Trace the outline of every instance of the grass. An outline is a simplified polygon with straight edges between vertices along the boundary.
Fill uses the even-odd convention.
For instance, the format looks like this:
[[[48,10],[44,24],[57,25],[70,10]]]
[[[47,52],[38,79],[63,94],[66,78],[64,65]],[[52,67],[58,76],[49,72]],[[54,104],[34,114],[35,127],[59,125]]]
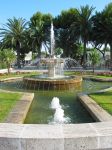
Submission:
[[[81,75],[79,76],[87,75],[91,75],[92,73],[93,72],[80,71],[66,71],[65,70],[64,75]]]
[[[93,76],[90,77],[100,78],[104,78],[103,79],[107,78],[111,78],[112,77],[101,75],[93,75],[93,74],[92,72],[78,71],[68,71],[64,72],[64,75],[69,75],[67,76],[74,75],[83,76],[88,75],[86,76],[91,75]],[[37,75],[41,73],[35,72],[28,72],[24,73],[26,72],[22,73],[19,72],[15,73],[7,74],[7,73],[0,75],[0,79],[2,79],[14,77],[21,77],[28,76]]]
[[[102,79],[100,78],[104,79],[108,78],[106,79],[111,78],[112,78],[112,77],[107,75],[108,76],[104,75],[95,75],[91,72],[86,71],[88,72],[84,71],[67,71],[63,74],[68,75],[75,75],[86,76],[84,75],[89,76],[94,78],[98,78]]]
[[[94,100],[104,109],[112,115],[112,90],[102,93],[90,94],[89,96]]]
[[[108,76],[100,75],[96,75],[93,77],[98,78],[104,78],[102,79],[108,78],[112,78],[112,77]]]
[[[14,73],[8,74],[0,75],[0,79],[2,79],[14,77],[21,77],[34,75],[38,75],[40,73],[34,72],[27,72],[29,73],[25,72],[27,73]]]
[[[5,118],[5,116],[6,118],[8,114],[16,103],[21,97],[21,94],[17,93],[9,93],[3,92],[1,93],[0,91],[0,122],[3,122]],[[39,74],[36,72],[31,72],[25,73],[26,72],[22,73],[16,73],[6,74],[0,75],[0,79],[2,79],[14,77],[21,77],[35,75]]]
[[[9,93],[3,92],[1,93],[0,94],[0,122],[4,122],[3,121],[8,114],[16,103],[21,97],[22,95],[18,93]]]

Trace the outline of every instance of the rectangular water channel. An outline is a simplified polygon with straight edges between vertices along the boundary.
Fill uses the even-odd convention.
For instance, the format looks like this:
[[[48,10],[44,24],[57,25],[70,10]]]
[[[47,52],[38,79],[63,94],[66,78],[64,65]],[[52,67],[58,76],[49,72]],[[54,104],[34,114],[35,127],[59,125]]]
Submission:
[[[64,91],[66,92],[59,92],[51,91],[47,92],[46,91],[42,92],[39,92],[35,93],[35,97],[31,106],[29,112],[25,121],[25,123],[30,124],[28,123],[35,124],[53,124],[54,122],[54,118],[55,110],[51,109],[51,107],[50,105],[53,98],[54,97],[58,97],[60,101],[60,104],[62,108],[64,111],[64,115],[65,123],[82,123],[93,122],[93,120],[92,118],[86,110],[76,98],[76,94],[75,93]],[[61,117],[61,114],[59,114],[59,117]]]

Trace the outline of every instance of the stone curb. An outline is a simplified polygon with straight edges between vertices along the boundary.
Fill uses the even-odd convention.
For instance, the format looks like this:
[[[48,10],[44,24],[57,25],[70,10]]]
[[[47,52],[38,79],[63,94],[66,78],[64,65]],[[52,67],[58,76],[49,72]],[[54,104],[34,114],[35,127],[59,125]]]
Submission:
[[[28,112],[29,109],[34,97],[34,93],[17,92],[15,91],[16,92],[4,90],[0,89],[1,92],[14,93],[18,93],[23,94],[23,95],[19,101],[18,100],[16,104],[8,115],[4,122],[7,123],[20,123],[18,124],[24,123],[24,121]],[[10,77],[12,78],[1,79],[0,82],[8,82],[19,79],[21,79],[24,77]]]
[[[14,93],[18,93],[23,94],[23,95],[20,100],[19,100],[11,111],[8,115],[4,121],[6,123],[24,123],[24,121],[28,112],[29,109],[34,97],[34,93],[27,93],[23,92],[9,91],[0,89],[0,92]],[[15,80],[24,78],[22,77],[13,77],[11,78],[1,79],[0,82],[6,82]]]
[[[96,121],[104,122],[111,121],[112,121],[112,116],[106,111],[102,108],[92,99],[87,95],[82,93],[83,94],[78,94],[78,98],[83,105],[86,109],[87,111],[88,109],[88,111],[95,120]],[[104,93],[104,90],[103,91]]]
[[[16,123],[20,124],[25,122],[24,121],[29,110],[29,109],[34,97],[34,93],[27,93],[17,92],[2,90],[0,88],[0,92],[14,93],[18,93],[23,94],[20,100],[18,101],[17,102],[15,106],[13,107],[11,111],[6,118],[4,122],[7,123]]]

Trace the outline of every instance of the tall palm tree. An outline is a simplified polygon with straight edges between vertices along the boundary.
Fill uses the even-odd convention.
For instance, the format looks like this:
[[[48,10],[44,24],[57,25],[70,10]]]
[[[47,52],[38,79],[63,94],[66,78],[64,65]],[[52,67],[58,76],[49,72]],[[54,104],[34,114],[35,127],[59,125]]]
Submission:
[[[38,53],[38,57],[41,57],[41,52],[42,44],[45,45],[46,45],[47,41],[49,40],[48,38],[49,34],[48,33],[48,29],[50,28],[50,24],[52,19],[52,16],[49,14],[43,14],[39,12],[38,12],[32,16],[30,20],[30,34],[32,41],[32,51],[36,51]]]
[[[25,19],[21,18],[18,18],[18,19],[14,17],[13,19],[8,19],[8,21],[1,30],[2,41],[3,41],[4,45],[8,45],[6,44],[10,45],[10,47],[14,48],[15,52],[16,50],[17,56],[17,64],[18,68],[21,68],[20,61],[20,50],[22,43],[23,38],[24,40],[24,32],[26,28],[27,22],[26,23]]]
[[[83,42],[84,47],[83,56],[83,64],[85,67],[86,63],[86,47],[89,40],[91,30],[92,24],[91,20],[92,14],[92,13],[94,9],[93,7],[89,7],[88,5],[84,6],[80,6],[82,7],[79,9],[77,9],[77,18],[75,22],[71,25],[71,33],[75,35],[73,36],[76,36],[78,40],[81,40],[79,41]]]
[[[33,47],[32,51],[34,51],[34,50],[38,52],[38,56],[40,57],[41,53],[41,48],[44,34],[43,31],[43,22],[40,17],[38,21],[37,18],[33,17],[32,19],[31,17],[31,22],[30,26],[31,30],[30,29],[30,34],[32,41],[32,49]]]

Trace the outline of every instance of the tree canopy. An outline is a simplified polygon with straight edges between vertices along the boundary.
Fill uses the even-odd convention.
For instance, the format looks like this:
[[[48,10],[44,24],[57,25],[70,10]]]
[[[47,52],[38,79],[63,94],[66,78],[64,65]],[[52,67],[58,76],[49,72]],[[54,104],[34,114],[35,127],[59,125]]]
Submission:
[[[103,55],[104,56],[108,45],[109,45],[110,55],[110,61],[111,71],[112,69],[112,3],[110,3],[100,12],[92,13],[94,12],[94,8],[95,7],[86,5],[87,6],[81,6],[79,9],[75,8],[71,8],[67,10],[63,10],[58,16],[54,17],[50,14],[44,14],[40,12],[37,12],[33,15],[32,16],[29,21],[24,20],[26,19],[20,18],[16,18],[8,19],[7,23],[0,30],[0,35],[2,39],[0,43],[0,48],[3,49],[7,48],[12,49],[17,52],[17,63],[19,68],[21,59],[24,59],[26,53],[27,53],[32,50],[32,55],[35,54],[40,58],[42,49],[43,46],[46,52],[47,57],[50,52],[50,33],[51,23],[52,21],[54,25],[55,39],[55,48],[58,49],[63,49],[63,52],[62,57],[71,57],[79,61],[80,59],[80,63],[85,67],[87,63],[87,49],[88,43],[92,43],[93,49],[95,48],[100,51]],[[104,46],[104,52],[100,49],[103,44]]]

